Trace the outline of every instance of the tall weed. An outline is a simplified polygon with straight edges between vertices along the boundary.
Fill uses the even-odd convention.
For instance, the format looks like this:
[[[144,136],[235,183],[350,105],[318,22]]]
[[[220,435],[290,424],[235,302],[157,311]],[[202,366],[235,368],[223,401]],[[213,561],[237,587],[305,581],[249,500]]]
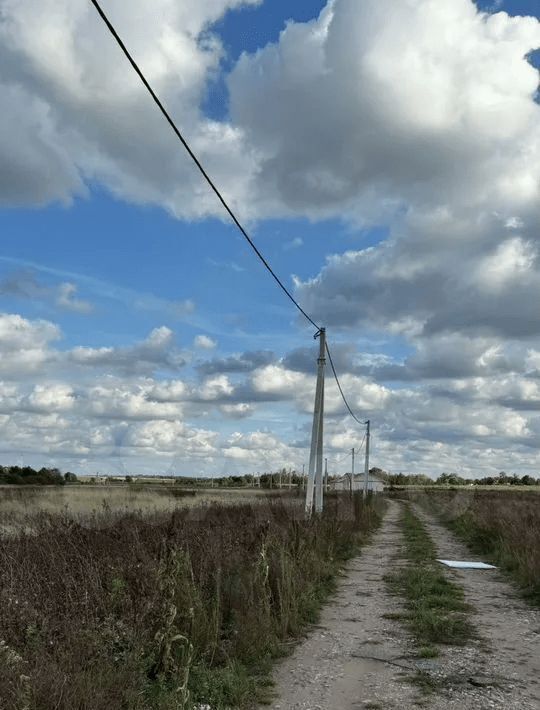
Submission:
[[[344,561],[352,555],[381,518],[381,500],[372,498],[366,503],[329,495],[325,514],[304,521],[300,498],[273,499],[262,505],[210,506],[144,515],[101,510],[89,526],[63,515],[41,513],[4,540],[0,550],[0,710],[41,710],[182,709],[208,703],[212,708],[243,707],[255,701],[274,658],[283,653],[287,641],[316,619],[317,613]]]

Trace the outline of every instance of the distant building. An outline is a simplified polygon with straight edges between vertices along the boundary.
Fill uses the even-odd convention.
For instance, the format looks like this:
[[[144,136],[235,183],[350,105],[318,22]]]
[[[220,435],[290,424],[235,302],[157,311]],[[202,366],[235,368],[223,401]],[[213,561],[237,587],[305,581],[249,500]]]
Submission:
[[[330,490],[341,491],[349,491],[351,485],[350,480],[351,474],[345,474],[344,476],[329,482]],[[379,493],[384,491],[384,482],[371,472],[368,479],[368,491],[371,491]],[[353,487],[353,491],[364,490],[364,473],[354,474]]]

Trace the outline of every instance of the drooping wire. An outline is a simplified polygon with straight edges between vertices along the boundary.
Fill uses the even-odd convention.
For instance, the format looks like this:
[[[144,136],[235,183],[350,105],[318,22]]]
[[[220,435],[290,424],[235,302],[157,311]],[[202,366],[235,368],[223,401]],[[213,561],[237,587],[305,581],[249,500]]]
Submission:
[[[366,440],[366,434],[364,434],[363,438],[358,448],[355,452],[355,455],[359,454],[363,448],[364,445]]]
[[[320,327],[304,310],[274,271],[248,234],[210,177],[167,111],[110,21],[97,0],[90,0],[131,65],[179,140],[223,206],[234,223],[264,266],[281,289],[304,317],[320,332]]]
[[[338,459],[337,459],[333,462],[335,466],[341,463],[347,458],[352,455],[350,454],[352,453],[348,452],[347,453]]]
[[[349,451],[342,456],[334,461],[333,460],[334,465],[337,465],[341,463],[346,459],[351,456],[351,452]],[[359,446],[355,450],[355,455],[359,454],[363,447],[366,439],[366,435],[364,433],[364,435]]]
[[[351,408],[346,398],[339,380],[334,364],[328,344],[326,342],[326,350],[329,360],[334,377],[340,393],[344,403],[348,411],[352,417],[357,423],[361,425],[365,425],[365,422],[361,421],[354,413]]]

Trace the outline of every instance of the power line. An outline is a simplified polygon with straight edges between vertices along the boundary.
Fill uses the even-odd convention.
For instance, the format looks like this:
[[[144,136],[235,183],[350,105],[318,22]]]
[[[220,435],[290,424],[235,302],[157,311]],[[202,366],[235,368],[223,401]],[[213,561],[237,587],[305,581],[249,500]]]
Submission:
[[[339,458],[333,461],[334,465],[337,465],[341,463],[352,454],[349,451]],[[362,449],[364,445],[366,439],[366,435],[364,434],[360,444],[356,450],[355,448],[355,455],[359,453]]]
[[[179,140],[235,224],[249,244],[259,259],[281,289],[304,317],[320,332],[320,327],[304,310],[274,271],[248,234],[208,174],[169,114],[137,64],[97,0],[90,0],[105,24],[158,107]]]
[[[358,454],[360,453],[363,447],[366,440],[366,434],[364,434],[363,438],[358,448],[355,453]]]
[[[90,0],[111,34],[170,126],[177,137],[224,208],[251,248],[283,292],[308,322],[316,328],[319,334],[321,328],[308,314],[301,306],[274,271],[266,259],[255,244],[201,163],[195,154],[146,78],[97,0]],[[326,350],[339,391],[347,409],[355,421],[360,424],[364,424],[353,412],[345,396],[335,369],[331,354],[326,342]]]
[[[334,465],[337,465],[341,463],[347,458],[350,456],[350,452],[347,452],[347,453],[338,459],[337,459],[334,461]]]
[[[344,403],[348,411],[352,417],[357,423],[361,425],[365,425],[365,422],[361,421],[354,413],[351,408],[346,398],[339,380],[329,348],[328,343],[326,343],[326,350],[335,380]]]

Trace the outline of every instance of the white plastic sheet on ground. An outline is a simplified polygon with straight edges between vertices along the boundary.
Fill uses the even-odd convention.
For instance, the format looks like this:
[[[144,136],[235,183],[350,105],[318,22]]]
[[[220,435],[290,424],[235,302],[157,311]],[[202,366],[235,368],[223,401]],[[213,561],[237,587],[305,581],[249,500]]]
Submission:
[[[492,565],[485,563],[481,562],[463,561],[457,561],[438,559],[439,562],[447,566],[452,568],[463,569],[496,569],[496,567]]]

